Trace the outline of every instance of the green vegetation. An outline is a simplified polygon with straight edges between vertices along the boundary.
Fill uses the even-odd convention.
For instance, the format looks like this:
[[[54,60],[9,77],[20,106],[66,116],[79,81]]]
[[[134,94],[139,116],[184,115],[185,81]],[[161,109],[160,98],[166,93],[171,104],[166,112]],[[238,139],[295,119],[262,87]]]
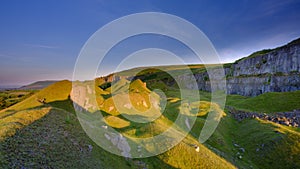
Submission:
[[[297,39],[296,39],[287,44],[288,45],[293,45],[300,44],[300,38],[299,38]]]
[[[68,168],[140,168],[142,163],[148,168],[156,168],[160,167],[167,168],[171,168],[171,167],[163,163],[157,158],[145,159],[147,160],[130,159],[126,160],[125,158],[112,154],[100,148],[91,140],[89,138],[82,129],[75,115],[60,109],[52,108],[44,117],[40,119],[20,130],[13,136],[8,138],[0,143],[0,167],[5,168]],[[70,116],[71,123],[66,123],[64,120],[67,114]]]
[[[257,56],[266,54],[272,51],[272,49],[265,49],[255,52],[248,56],[248,57],[252,58]]]
[[[269,168],[272,166],[278,168],[298,168],[300,164],[299,156],[300,146],[299,140],[300,136],[299,131],[295,132],[291,127],[282,126],[277,124],[256,119],[249,119],[238,122],[228,115],[227,117],[223,118],[214,134],[206,143],[213,150],[232,163],[241,168]]]
[[[226,105],[235,107],[236,108],[242,110],[254,112],[272,113],[277,112],[291,111],[295,109],[299,109],[300,107],[300,91],[295,91],[293,92],[271,92],[262,94],[256,97],[246,97],[238,95],[228,95]]]
[[[267,63],[267,59],[262,59],[262,63],[265,64]]]
[[[253,53],[246,57],[236,60],[234,63],[236,63],[243,60],[256,57],[259,56],[265,55],[266,54],[275,50],[276,49],[262,49],[264,50],[257,51]]]
[[[294,40],[283,46],[271,49],[265,49],[258,51],[254,52],[248,56],[245,57],[237,60],[233,63],[236,63],[243,60],[256,57],[258,56],[262,56],[271,52],[274,51],[281,49],[288,47],[286,46],[296,45],[300,43],[300,38],[299,38],[295,40]],[[262,61],[263,65],[264,64],[268,61],[264,59]]]
[[[254,66],[258,69],[260,69],[261,65],[261,63],[258,63]]]
[[[64,101],[68,102],[69,97],[72,86],[70,81],[64,80],[51,85],[44,89],[43,89],[34,95],[25,100],[6,109],[4,110],[9,111],[17,111],[24,110],[40,106],[43,106],[44,104],[39,102],[38,99],[42,99],[44,98],[46,103],[53,104],[60,104],[59,108],[64,108],[67,106],[66,110],[67,109],[71,111],[72,109],[72,105],[69,106],[69,104],[64,105],[62,102]]]
[[[5,91],[0,91],[0,110],[4,109],[13,105],[23,100],[24,100],[34,94],[37,91],[29,90],[3,90]]]

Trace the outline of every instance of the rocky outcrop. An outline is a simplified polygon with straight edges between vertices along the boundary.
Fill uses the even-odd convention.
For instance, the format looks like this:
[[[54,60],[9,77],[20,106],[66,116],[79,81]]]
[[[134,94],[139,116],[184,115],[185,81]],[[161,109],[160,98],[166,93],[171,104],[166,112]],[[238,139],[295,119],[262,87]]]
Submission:
[[[300,90],[300,75],[298,74],[290,74],[278,76],[273,74],[269,74],[267,75],[260,76],[238,77],[228,78],[227,81],[227,93],[230,94],[237,94],[247,96],[255,96],[268,92],[286,92],[291,91]]]
[[[241,121],[248,118],[258,118],[264,120],[266,120],[287,126],[300,127],[300,110],[294,110],[290,112],[279,112],[271,114],[267,114],[254,112],[247,112],[239,110],[237,110],[232,107],[226,107],[232,115],[233,117],[239,121]]]

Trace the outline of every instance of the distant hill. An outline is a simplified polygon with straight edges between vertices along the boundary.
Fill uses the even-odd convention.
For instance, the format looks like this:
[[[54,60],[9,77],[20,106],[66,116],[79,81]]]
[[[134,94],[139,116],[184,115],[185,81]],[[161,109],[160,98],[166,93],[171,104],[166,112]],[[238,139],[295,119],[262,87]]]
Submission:
[[[38,90],[48,87],[48,86],[57,82],[59,81],[45,80],[47,81],[39,81],[23,86],[18,89],[23,90]]]

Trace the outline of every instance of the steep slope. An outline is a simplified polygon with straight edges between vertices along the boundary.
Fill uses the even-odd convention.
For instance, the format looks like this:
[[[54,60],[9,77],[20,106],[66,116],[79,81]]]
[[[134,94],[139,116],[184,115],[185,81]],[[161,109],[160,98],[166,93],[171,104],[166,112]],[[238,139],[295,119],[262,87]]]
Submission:
[[[40,91],[34,95],[23,101],[4,110],[0,111],[18,111],[36,107],[45,105],[45,104],[38,101],[45,98],[45,103],[54,104],[56,103],[54,102],[68,100],[69,95],[72,87],[72,83],[70,81],[64,80],[62,81],[55,83]]]
[[[71,82],[64,80],[66,81],[61,81],[51,85],[30,97],[25,100],[5,109],[0,111],[0,123],[1,127],[0,138],[2,140],[7,137],[14,135],[17,129],[20,129],[30,124],[46,115],[50,111],[53,106],[72,112],[73,110],[71,103],[69,99],[69,94],[71,90]],[[47,101],[44,103],[42,103],[38,100],[44,99]]]

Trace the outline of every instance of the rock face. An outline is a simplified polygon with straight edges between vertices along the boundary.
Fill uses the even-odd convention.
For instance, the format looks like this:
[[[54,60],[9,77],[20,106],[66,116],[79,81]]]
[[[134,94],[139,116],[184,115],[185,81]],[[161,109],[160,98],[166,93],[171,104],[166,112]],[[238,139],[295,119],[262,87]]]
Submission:
[[[225,66],[226,83],[227,93],[230,94],[237,94],[247,96],[256,96],[263,93],[268,92],[284,92],[291,91],[300,90],[300,38],[286,45],[272,50],[266,50],[257,52],[253,54],[248,57],[241,59],[232,64]],[[222,85],[218,86],[218,83],[215,83],[217,87],[215,89],[211,89],[211,79],[217,76],[219,76],[212,71],[212,77],[209,77],[207,72],[203,71],[205,72],[198,73],[194,75],[200,90],[209,91],[222,90]],[[183,81],[188,82],[192,77],[181,75],[180,79]],[[197,89],[197,86],[187,83],[186,87],[190,89]]]
[[[294,74],[289,74],[287,75],[278,76],[274,75],[270,75],[261,77],[252,76],[248,77],[238,77],[228,78],[227,81],[227,93],[230,94],[237,94],[247,96],[255,96],[268,92],[286,92],[291,91],[300,90],[300,78],[299,74],[293,75]]]

